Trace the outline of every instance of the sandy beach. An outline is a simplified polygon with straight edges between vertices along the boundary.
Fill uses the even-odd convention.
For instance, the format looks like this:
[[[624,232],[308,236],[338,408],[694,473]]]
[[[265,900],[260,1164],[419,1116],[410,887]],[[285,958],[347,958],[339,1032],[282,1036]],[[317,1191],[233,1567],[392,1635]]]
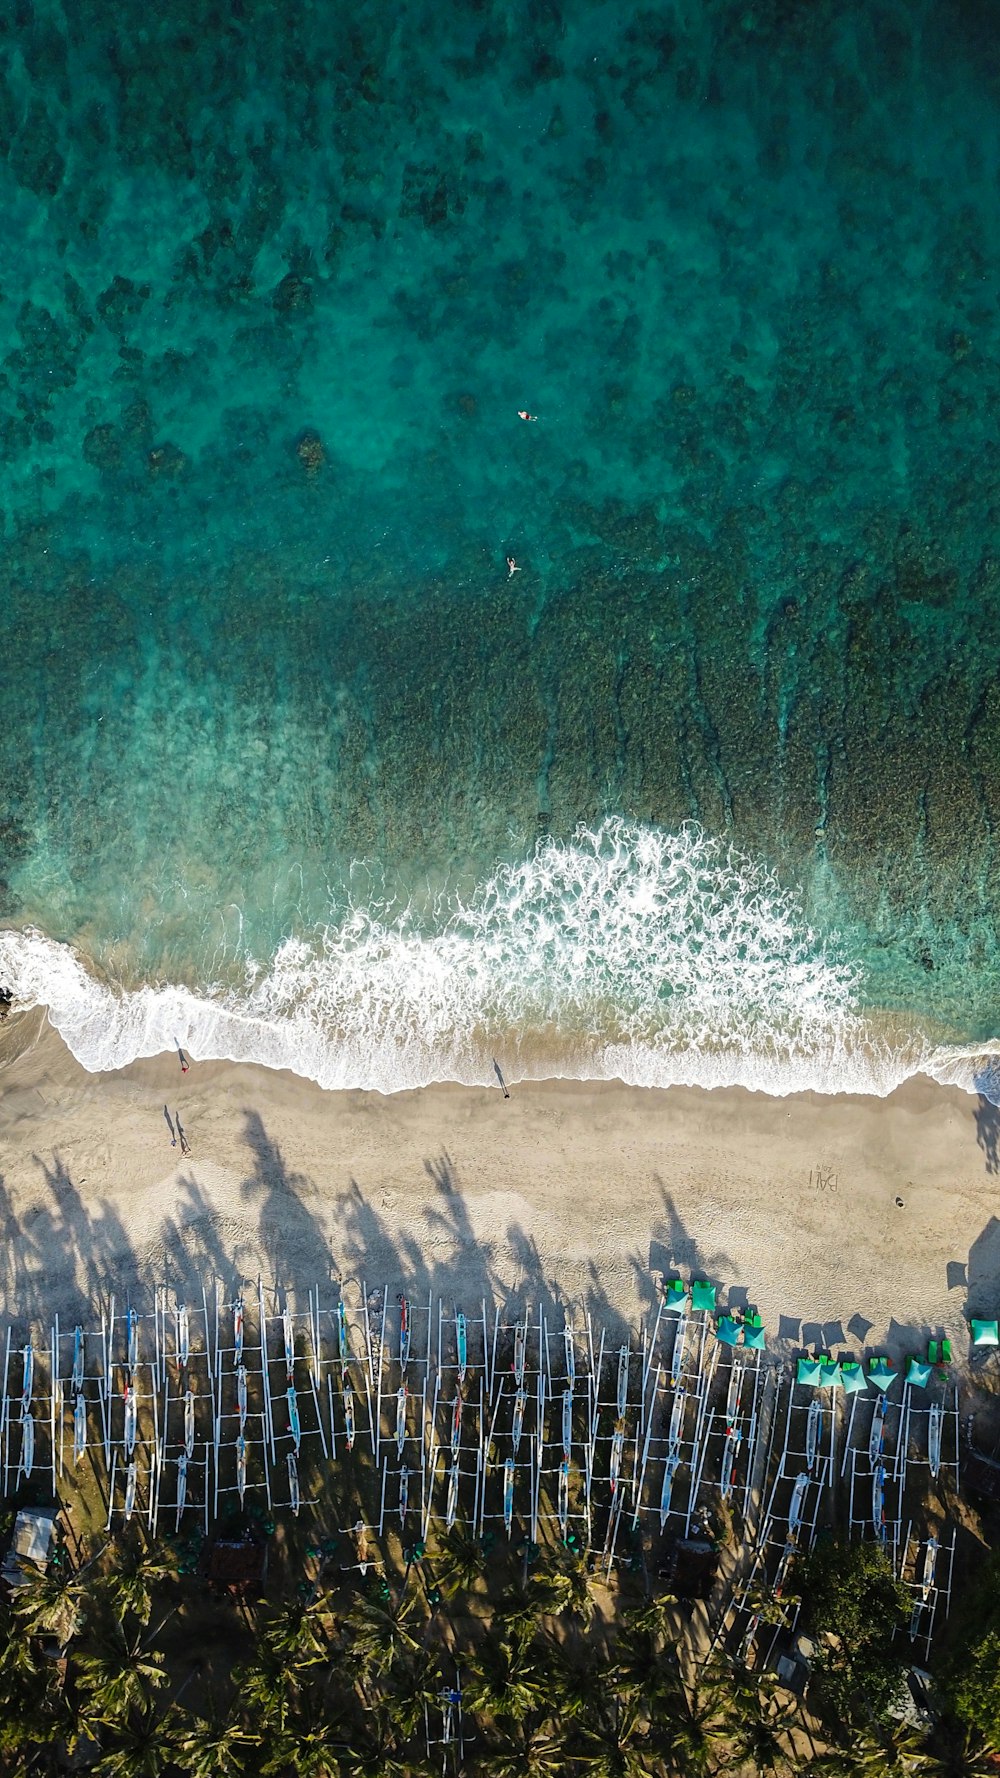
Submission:
[[[931,1332],[957,1337],[956,1357],[964,1356],[963,1317],[1000,1307],[1000,1223],[994,1218],[996,1114],[991,1106],[920,1079],[885,1100],[807,1095],[778,1100],[741,1091],[653,1090],[560,1081],[512,1086],[511,1095],[444,1085],[395,1096],[325,1092],[286,1073],[194,1061],[185,1075],[175,1054],[100,1076],[87,1075],[38,1013],[11,1020],[0,1033],[0,1305],[11,1318],[76,1312],[81,1290],[92,1298],[170,1283],[261,1275],[296,1291],[338,1277],[470,1300],[519,1292],[535,1303],[569,1302],[637,1324],[654,1303],[659,1275],[674,1268],[718,1282],[721,1303],[758,1304],[772,1341],[915,1350]],[[192,1154],[172,1148],[163,1107],[180,1120]]]

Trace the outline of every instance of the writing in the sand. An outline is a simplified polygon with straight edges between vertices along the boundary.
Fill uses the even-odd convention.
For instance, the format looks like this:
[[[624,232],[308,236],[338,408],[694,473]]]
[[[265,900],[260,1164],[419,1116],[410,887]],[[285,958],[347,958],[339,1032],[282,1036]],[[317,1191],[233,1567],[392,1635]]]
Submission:
[[[810,1188],[821,1191],[834,1193],[838,1192],[839,1178],[835,1168],[826,1164],[819,1164],[811,1169],[809,1177]]]

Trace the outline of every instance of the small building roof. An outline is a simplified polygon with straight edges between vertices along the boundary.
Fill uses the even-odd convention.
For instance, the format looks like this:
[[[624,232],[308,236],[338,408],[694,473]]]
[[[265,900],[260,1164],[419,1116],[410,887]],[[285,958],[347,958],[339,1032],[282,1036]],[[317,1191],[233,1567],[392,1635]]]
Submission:
[[[11,1540],[0,1571],[0,1581],[9,1589],[13,1590],[28,1584],[36,1573],[45,1571],[48,1565],[49,1553],[55,1529],[56,1511],[26,1507],[17,1513]]]

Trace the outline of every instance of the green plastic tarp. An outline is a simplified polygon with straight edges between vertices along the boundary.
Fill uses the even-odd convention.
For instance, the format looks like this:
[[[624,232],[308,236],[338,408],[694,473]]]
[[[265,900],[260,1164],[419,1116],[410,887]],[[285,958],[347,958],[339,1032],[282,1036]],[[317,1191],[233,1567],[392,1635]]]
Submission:
[[[669,1313],[685,1313],[689,1305],[689,1297],[686,1287],[680,1279],[671,1279],[667,1282],[664,1300],[664,1308]]]
[[[820,1386],[824,1388],[839,1387],[843,1385],[842,1367],[838,1362],[829,1361],[820,1363]]]
[[[821,1367],[816,1359],[809,1357],[802,1357],[797,1361],[796,1379],[797,1383],[818,1385],[821,1381]]]
[[[923,1388],[927,1386],[932,1374],[932,1368],[930,1364],[911,1356],[908,1361],[905,1380],[909,1384]]]
[[[1000,1342],[1000,1331],[997,1320],[984,1320],[972,1319],[971,1323],[972,1335],[972,1342],[974,1346],[997,1346]]]
[[[848,1361],[841,1364],[842,1383],[846,1394],[864,1392],[868,1385],[861,1365],[853,1361]]]
[[[883,1357],[878,1357],[869,1365],[868,1380],[883,1392],[887,1392],[897,1375],[895,1370]]]
[[[692,1283],[692,1306],[695,1311],[714,1312],[716,1304],[716,1287],[703,1279]]]
[[[716,1330],[716,1334],[719,1341],[731,1346],[736,1346],[740,1341],[743,1331],[742,1324],[728,1316],[722,1316]]]
[[[744,1327],[744,1345],[751,1350],[763,1350],[765,1346],[765,1331],[762,1325],[755,1326],[745,1322]]]

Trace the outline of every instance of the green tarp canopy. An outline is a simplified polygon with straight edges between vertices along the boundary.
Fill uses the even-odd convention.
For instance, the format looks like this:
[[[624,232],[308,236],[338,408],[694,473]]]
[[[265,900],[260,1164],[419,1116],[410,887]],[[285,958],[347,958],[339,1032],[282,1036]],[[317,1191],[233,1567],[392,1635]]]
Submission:
[[[719,1341],[731,1346],[736,1346],[740,1341],[743,1331],[742,1324],[728,1316],[722,1316],[716,1330],[716,1334]]]
[[[821,1366],[815,1358],[809,1357],[800,1357],[797,1363],[796,1378],[797,1383],[818,1385],[821,1381]]]
[[[932,1374],[932,1368],[930,1364],[911,1356],[908,1361],[905,1380],[909,1384],[923,1388],[927,1386]]]
[[[748,1322],[744,1324],[744,1343],[747,1348],[754,1350],[763,1350],[765,1346],[765,1331],[762,1324],[754,1325]]]
[[[841,1366],[841,1378],[845,1393],[850,1394],[864,1392],[868,1385],[861,1365],[853,1361],[846,1361]]]
[[[971,1323],[972,1335],[972,1342],[974,1346],[997,1346],[1000,1342],[1000,1331],[996,1320],[984,1320],[972,1319]]]
[[[667,1282],[664,1299],[664,1307],[668,1313],[685,1313],[690,1303],[687,1290],[681,1279],[672,1279]]]
[[[695,1311],[714,1312],[716,1304],[716,1287],[704,1280],[693,1281],[692,1288],[692,1306]]]
[[[878,1357],[869,1365],[868,1380],[883,1392],[888,1391],[897,1374],[895,1370],[885,1358]]]
[[[839,1387],[843,1385],[842,1367],[838,1362],[832,1361],[820,1362],[820,1388]]]

